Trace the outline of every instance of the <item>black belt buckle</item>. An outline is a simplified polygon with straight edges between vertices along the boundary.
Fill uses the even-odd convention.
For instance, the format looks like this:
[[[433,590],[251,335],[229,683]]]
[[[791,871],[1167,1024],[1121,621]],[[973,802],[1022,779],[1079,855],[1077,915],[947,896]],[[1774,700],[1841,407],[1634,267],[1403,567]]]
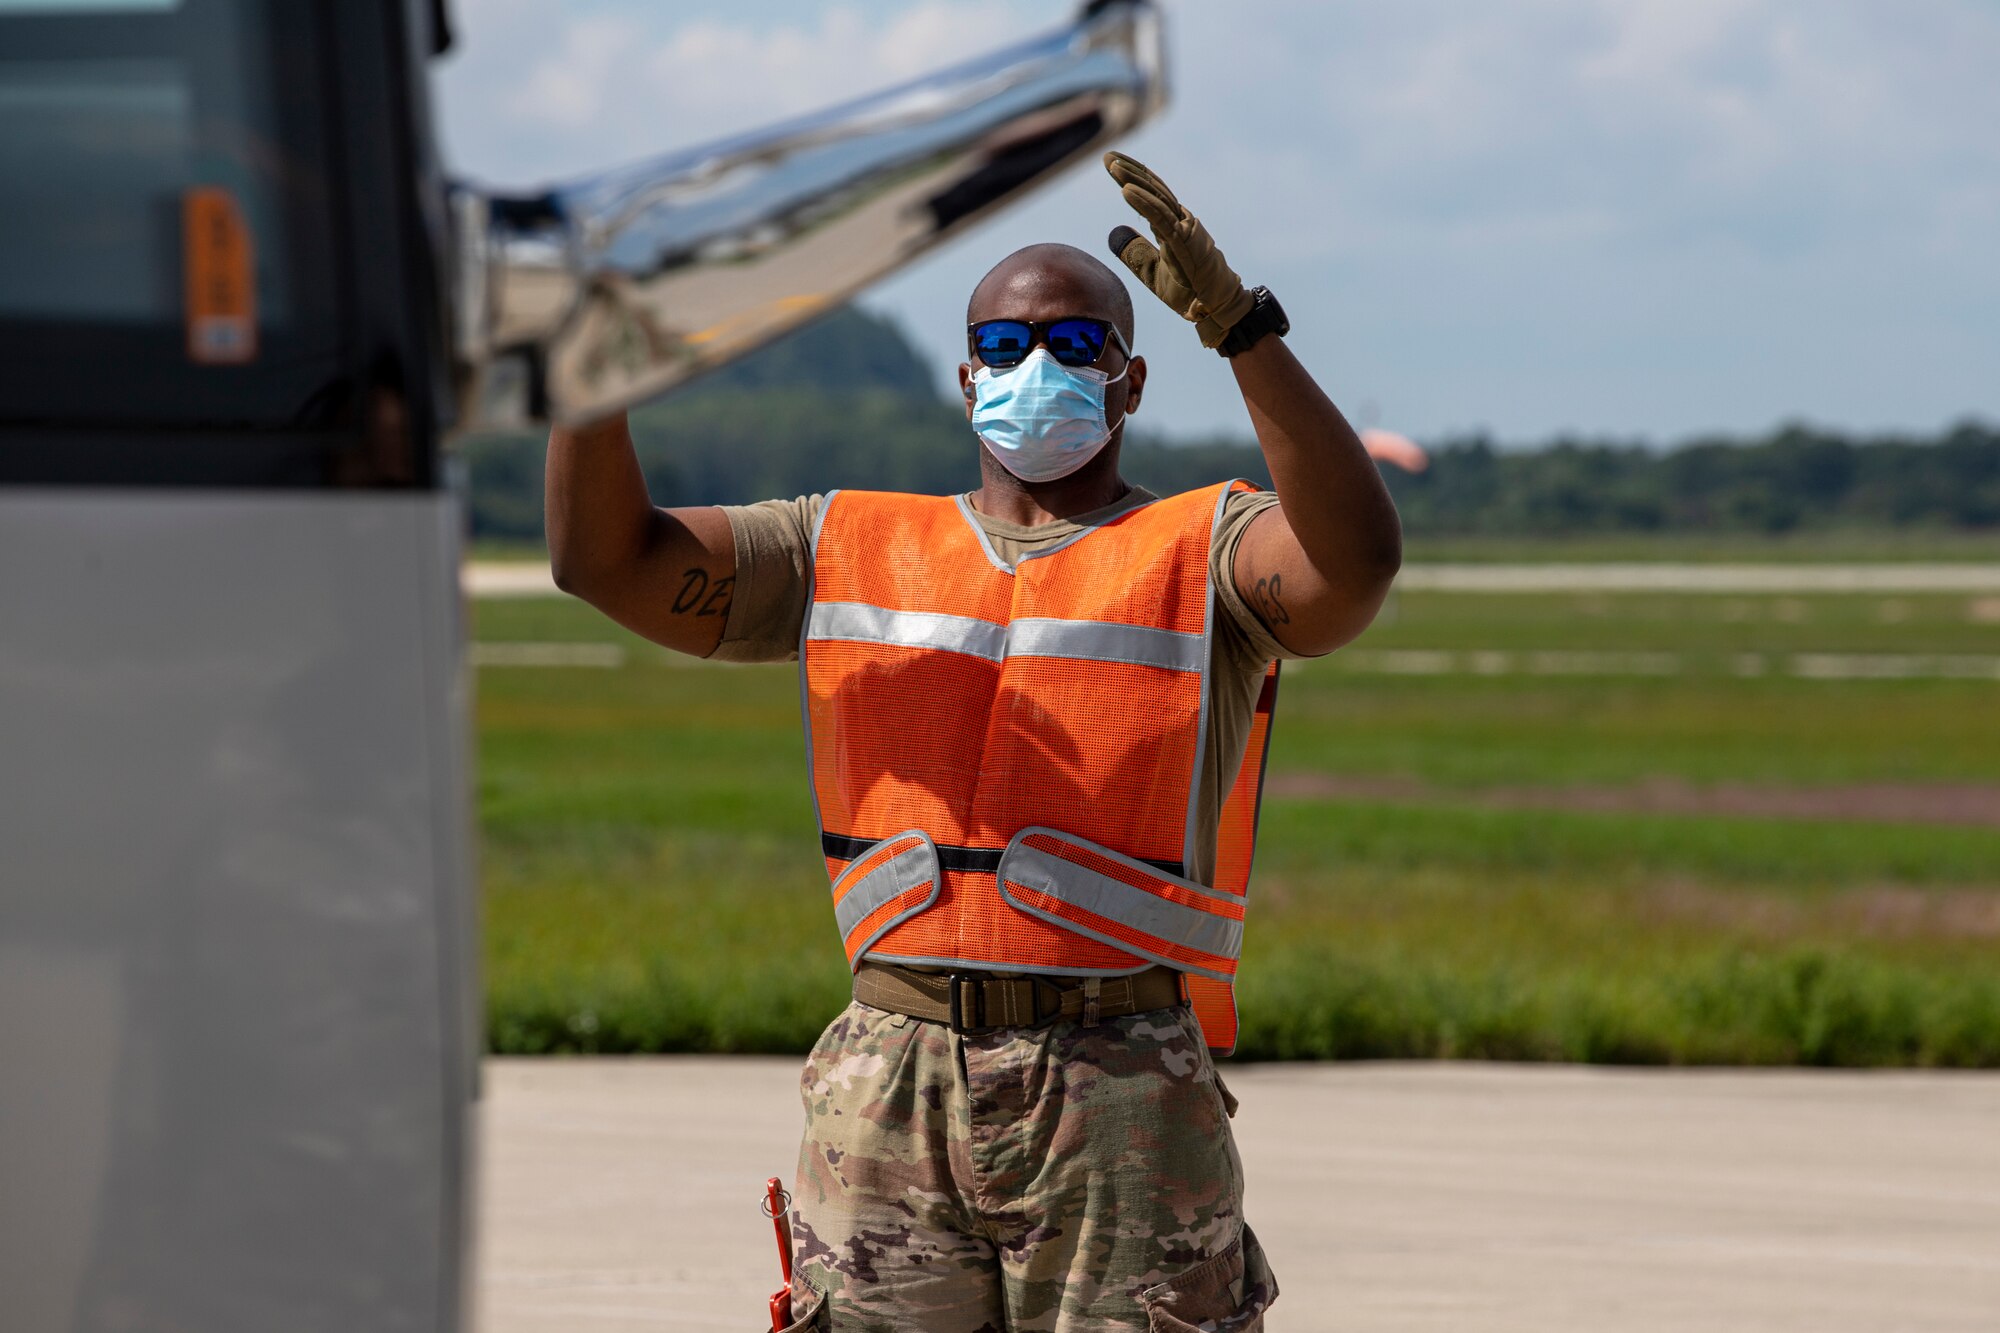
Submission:
[[[992,1030],[998,1026],[988,1021],[985,985],[988,978],[980,972],[948,973],[948,1030],[957,1035]],[[1040,1028],[1049,1026],[1061,1018],[1064,987],[1047,977],[1030,975],[1027,979],[1031,982],[1032,1003],[1029,1021],[1025,1026]],[[972,1014],[967,1016],[965,998],[968,988],[972,996]]]
[[[972,973],[952,973],[948,975],[949,990],[948,1001],[949,1009],[947,1025],[950,1032],[964,1036],[972,1027],[985,1028],[985,997],[981,978]],[[967,984],[973,988],[975,1016],[971,1025],[966,1024],[963,1004],[964,988]]]

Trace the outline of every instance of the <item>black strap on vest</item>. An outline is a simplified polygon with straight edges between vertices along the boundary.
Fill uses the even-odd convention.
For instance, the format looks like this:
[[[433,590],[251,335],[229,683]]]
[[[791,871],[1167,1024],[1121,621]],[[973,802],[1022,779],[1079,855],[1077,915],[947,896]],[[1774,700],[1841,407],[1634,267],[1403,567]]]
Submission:
[[[997,871],[1004,848],[976,848],[936,844],[940,868],[951,871],[992,873]],[[821,838],[823,854],[828,857],[852,862],[880,840],[861,839],[822,831]],[[1182,861],[1159,861],[1136,858],[1167,874],[1186,879]]]

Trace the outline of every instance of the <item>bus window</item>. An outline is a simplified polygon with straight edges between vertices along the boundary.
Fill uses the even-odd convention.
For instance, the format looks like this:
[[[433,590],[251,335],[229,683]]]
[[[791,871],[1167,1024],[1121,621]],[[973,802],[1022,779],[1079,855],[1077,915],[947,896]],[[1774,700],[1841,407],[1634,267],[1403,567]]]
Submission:
[[[339,254],[318,6],[268,0],[0,0],[0,216],[6,217],[7,243],[0,247],[0,365],[5,365],[0,421],[63,426],[284,428],[320,424],[345,373]]]

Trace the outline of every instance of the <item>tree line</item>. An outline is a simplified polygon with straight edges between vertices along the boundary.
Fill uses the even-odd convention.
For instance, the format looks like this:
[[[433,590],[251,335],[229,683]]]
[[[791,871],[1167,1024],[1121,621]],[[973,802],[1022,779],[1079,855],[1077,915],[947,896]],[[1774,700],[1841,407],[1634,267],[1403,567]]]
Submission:
[[[1425,473],[1384,470],[1410,535],[1554,536],[1617,533],[1777,534],[1798,531],[2000,531],[2000,427],[1969,419],[1934,436],[1859,437],[1792,424],[1759,437],[1701,439],[1666,450],[1632,443],[1561,439],[1537,448],[1502,448],[1481,435],[1436,442]],[[942,401],[924,364],[891,321],[848,307],[631,416],[638,456],[655,499],[666,504],[739,503],[846,487],[948,494],[977,486],[976,447],[959,405]],[[541,541],[543,433],[485,434],[462,442],[476,539]],[[1239,475],[1269,485],[1261,454],[1250,439],[1176,443],[1133,431],[1123,447],[1125,476],[1164,495]]]

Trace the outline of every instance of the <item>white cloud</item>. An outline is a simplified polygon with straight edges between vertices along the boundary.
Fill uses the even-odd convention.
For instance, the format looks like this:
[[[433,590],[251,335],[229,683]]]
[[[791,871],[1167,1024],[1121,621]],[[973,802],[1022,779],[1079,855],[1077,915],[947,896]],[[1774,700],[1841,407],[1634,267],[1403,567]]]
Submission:
[[[1204,216],[1241,270],[1281,292],[1294,316],[1294,342],[1340,395],[1380,400],[1386,422],[1425,432],[1483,423],[1522,437],[1565,426],[1676,435],[1712,427],[1758,428],[1796,412],[1850,424],[1927,426],[1969,410],[2000,415],[2000,265],[1992,240],[2000,224],[2000,8],[1974,0],[1892,6],[1868,0],[1427,0],[1170,0],[1176,105],[1130,143]],[[1071,1],[883,0],[826,5],[810,0],[683,0],[669,7],[632,0],[460,0],[465,49],[440,79],[448,148],[474,174],[506,180],[563,174],[727,134],[907,78],[1062,20]],[[1001,248],[1049,236],[1094,246],[1122,208],[1088,170],[942,251],[871,298],[898,311],[942,361],[953,356],[952,309]],[[1157,349],[1150,415],[1189,431],[1242,427],[1229,378],[1142,308],[1142,335]]]
[[[559,51],[531,68],[518,95],[508,107],[517,119],[572,129],[586,128],[606,114],[618,89],[624,61],[639,33],[633,22],[616,16],[590,16],[574,22],[563,32]]]
[[[704,128],[724,132],[765,122],[773,116],[804,111],[935,69],[966,55],[964,33],[978,31],[979,7],[969,3],[929,0],[876,26],[854,9],[838,6],[825,11],[816,27],[781,25],[769,29],[713,20],[693,22],[653,49],[646,60],[647,73],[657,82],[661,97],[684,114],[698,117]]]
[[[453,147],[486,176],[500,173],[496,162],[521,163],[534,175],[561,175],[639,155],[718,138],[899,82],[996,44],[989,7],[963,0],[924,0],[883,16],[845,4],[819,8],[795,21],[772,21],[764,6],[677,6],[664,23],[659,9],[607,3],[556,10],[511,0],[477,0],[460,18],[464,47],[443,70],[445,122]]]

